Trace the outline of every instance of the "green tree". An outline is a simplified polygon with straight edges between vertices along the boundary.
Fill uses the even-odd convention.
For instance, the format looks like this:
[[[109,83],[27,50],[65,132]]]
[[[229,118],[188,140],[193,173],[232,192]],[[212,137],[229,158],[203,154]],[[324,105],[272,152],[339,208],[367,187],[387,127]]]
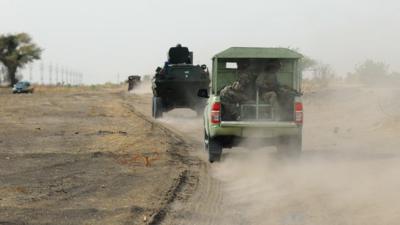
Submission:
[[[36,44],[32,43],[32,39],[28,34],[24,33],[20,33],[18,34],[14,34],[0,35],[0,62],[6,67],[7,71],[7,76],[11,86],[17,82],[16,73],[19,68],[23,68],[26,64],[38,59],[39,59],[42,51]]]

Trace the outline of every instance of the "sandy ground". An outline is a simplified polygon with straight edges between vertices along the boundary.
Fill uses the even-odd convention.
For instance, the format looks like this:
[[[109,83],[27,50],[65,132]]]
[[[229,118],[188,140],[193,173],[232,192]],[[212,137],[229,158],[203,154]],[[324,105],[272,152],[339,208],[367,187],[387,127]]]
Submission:
[[[189,184],[188,164],[181,158],[190,159],[186,155],[187,144],[179,137],[160,126],[128,105],[128,101],[125,97],[125,90],[112,88],[74,88],[62,89],[58,88],[40,89],[34,94],[13,95],[1,89],[0,99],[0,224],[137,224],[154,223],[163,217],[164,208],[171,200],[184,181]]]
[[[145,215],[152,218],[150,224],[214,224],[223,225],[234,224],[321,225],[360,225],[379,224],[396,225],[400,219],[400,182],[397,177],[400,166],[399,139],[398,130],[400,126],[400,89],[341,85],[314,92],[307,92],[304,97],[305,113],[303,156],[297,160],[286,160],[276,157],[275,148],[236,148],[224,151],[221,163],[207,164],[202,142],[202,121],[193,111],[178,109],[170,112],[156,122],[149,118],[151,93],[149,87],[143,86],[137,92],[127,93],[115,90],[94,90],[90,92],[17,96],[4,95],[0,97],[2,103],[0,122],[0,224],[141,224]],[[140,158],[147,154],[155,159],[150,167],[146,167]]]

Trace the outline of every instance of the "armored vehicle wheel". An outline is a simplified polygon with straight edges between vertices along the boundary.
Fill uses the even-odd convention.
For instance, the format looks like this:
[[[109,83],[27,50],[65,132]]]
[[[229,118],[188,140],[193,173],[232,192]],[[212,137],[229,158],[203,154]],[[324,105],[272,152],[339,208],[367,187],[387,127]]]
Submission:
[[[300,135],[296,135],[298,136],[289,136],[281,137],[277,146],[278,154],[279,154],[285,157],[290,157],[295,158],[300,156],[301,155],[302,147],[302,136]]]
[[[153,97],[152,106],[152,114],[153,118],[158,119],[156,118],[161,118],[163,114],[163,112],[162,99],[159,97]]]
[[[221,156],[222,152],[222,143],[220,143],[220,141],[215,138],[211,138],[206,135],[206,132],[205,135],[205,147],[208,152],[209,158],[209,162],[211,163],[215,162],[220,161]]]

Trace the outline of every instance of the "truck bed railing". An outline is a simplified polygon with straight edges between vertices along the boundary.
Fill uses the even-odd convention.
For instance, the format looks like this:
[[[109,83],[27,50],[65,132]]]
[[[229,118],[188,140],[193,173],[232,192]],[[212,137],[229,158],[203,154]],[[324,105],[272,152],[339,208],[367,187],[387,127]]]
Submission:
[[[275,116],[275,111],[273,107],[274,106],[270,104],[260,103],[259,90],[257,87],[256,94],[256,101],[255,103],[251,103],[241,104],[240,107],[240,120],[267,120],[272,121],[276,119]]]

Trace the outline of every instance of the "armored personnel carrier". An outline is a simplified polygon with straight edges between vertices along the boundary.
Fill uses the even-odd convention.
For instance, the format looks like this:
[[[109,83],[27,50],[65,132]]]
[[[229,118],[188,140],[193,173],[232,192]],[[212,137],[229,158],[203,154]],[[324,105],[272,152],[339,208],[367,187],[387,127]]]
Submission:
[[[128,85],[128,91],[130,91],[134,89],[141,81],[141,77],[138,75],[133,75],[129,76],[127,81]]]
[[[189,52],[189,48],[178,45],[169,49],[168,56],[168,60],[162,68],[158,67],[152,81],[152,89],[153,93],[152,106],[152,115],[154,118],[158,118],[162,117],[163,113],[171,110],[175,108],[189,108],[197,112],[198,115],[202,115],[206,101],[204,98],[197,97],[199,91],[209,90],[210,77],[208,69],[206,65],[193,65],[193,52]]]

